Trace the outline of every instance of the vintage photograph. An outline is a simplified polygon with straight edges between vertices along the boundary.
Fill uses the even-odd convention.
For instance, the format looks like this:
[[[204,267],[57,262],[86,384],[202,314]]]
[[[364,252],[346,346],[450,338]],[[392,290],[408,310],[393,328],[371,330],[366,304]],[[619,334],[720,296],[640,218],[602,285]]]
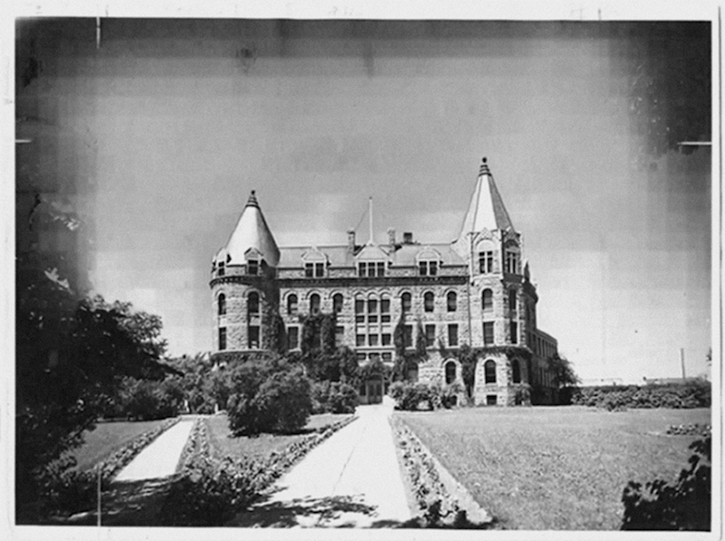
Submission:
[[[88,532],[100,527],[338,528],[411,530],[640,531],[672,530],[719,531],[720,514],[713,511],[713,431],[719,435],[719,336],[713,316],[720,284],[712,252],[719,238],[713,200],[720,195],[713,42],[717,10],[685,19],[628,20],[599,7],[547,18],[370,18],[347,13],[298,18],[239,15],[204,17],[95,15],[18,17],[14,22],[15,66],[15,358],[12,382],[14,442],[11,458],[14,533],[40,525]]]

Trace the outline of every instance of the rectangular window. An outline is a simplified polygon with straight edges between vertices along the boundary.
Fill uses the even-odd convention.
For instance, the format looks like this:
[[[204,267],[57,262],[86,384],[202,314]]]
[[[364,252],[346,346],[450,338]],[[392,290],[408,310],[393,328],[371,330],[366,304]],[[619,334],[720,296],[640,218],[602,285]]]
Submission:
[[[364,312],[365,308],[365,301],[361,299],[356,299],[355,302],[355,312],[356,314],[360,314]]]
[[[514,274],[518,273],[518,253],[510,251],[507,251],[505,261],[505,272],[509,273]]]
[[[368,335],[368,342],[370,346],[377,346],[378,344],[378,335],[376,334],[372,334]]]
[[[365,335],[358,334],[357,336],[356,334],[356,346],[360,347],[365,346]]]
[[[358,277],[380,277],[385,275],[385,262],[374,262],[358,262]]]
[[[405,325],[404,330],[404,343],[406,348],[408,347],[412,347],[413,343],[413,326],[411,325]]]
[[[448,324],[448,343],[449,347],[458,347],[458,324]]]
[[[288,338],[288,349],[293,350],[299,348],[299,328],[295,326],[296,327],[289,327],[287,332]]]
[[[253,259],[254,260],[248,260],[247,263],[247,272],[249,275],[253,275],[255,276],[259,274],[259,263],[258,261]]]
[[[388,352],[383,352],[382,355],[382,360],[385,362],[391,362],[392,360],[392,353]]]
[[[220,261],[218,267],[218,276],[224,276],[225,274],[225,263],[224,261]]]
[[[518,342],[518,329],[517,322],[515,321],[511,321],[510,324],[510,340],[512,344],[517,344]]]
[[[490,345],[494,343],[494,322],[483,322],[483,335],[485,345]]]
[[[419,261],[419,276],[437,276],[438,263],[437,261]]]
[[[479,269],[480,273],[489,273],[493,272],[493,251],[484,251],[479,253]]]
[[[361,363],[366,361],[367,359],[367,355],[364,353],[356,353],[356,359]]]
[[[508,304],[509,310],[512,314],[516,314],[517,310],[517,293],[515,289],[513,289],[509,290]]]
[[[391,343],[391,334],[387,333],[385,333],[381,335],[381,344],[384,346],[389,346]]]
[[[248,340],[250,349],[257,349],[260,347],[259,340],[260,334],[260,330],[259,326],[248,326]]]
[[[218,331],[218,346],[219,351],[226,350],[227,344],[227,337],[226,333],[227,329],[224,327],[220,327]]]
[[[425,326],[425,333],[426,343],[428,347],[432,347],[434,345],[435,337],[435,325],[431,324]]]

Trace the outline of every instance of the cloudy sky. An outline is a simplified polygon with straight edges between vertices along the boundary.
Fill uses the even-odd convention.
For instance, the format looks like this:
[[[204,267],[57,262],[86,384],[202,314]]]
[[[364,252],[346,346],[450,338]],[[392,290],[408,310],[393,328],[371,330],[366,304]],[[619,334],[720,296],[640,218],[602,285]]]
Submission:
[[[39,76],[17,93],[19,110],[51,127],[58,140],[44,151],[46,172],[67,180],[67,196],[92,226],[94,247],[89,255],[94,288],[106,298],[132,301],[136,307],[162,316],[171,355],[212,349],[211,298],[208,286],[211,257],[225,244],[253,188],[279,246],[344,243],[347,229],[357,226],[372,195],[376,240],[384,241],[386,228],[412,232],[420,242],[445,242],[456,237],[474,186],[481,157],[486,156],[515,227],[524,234],[525,252],[540,293],[539,326],[553,335],[582,378],[620,377],[626,380],[680,375],[679,348],[685,348],[689,376],[705,371],[705,356],[710,344],[711,151],[704,147],[693,153],[653,153],[633,107],[633,89],[644,70],[663,64],[643,44],[659,31],[643,24],[526,22],[196,20],[104,20],[100,48],[96,47],[95,19],[20,24],[21,47],[43,61]],[[692,45],[676,33],[683,50]],[[357,231],[366,240],[367,221]],[[709,26],[699,29],[709,43]]]

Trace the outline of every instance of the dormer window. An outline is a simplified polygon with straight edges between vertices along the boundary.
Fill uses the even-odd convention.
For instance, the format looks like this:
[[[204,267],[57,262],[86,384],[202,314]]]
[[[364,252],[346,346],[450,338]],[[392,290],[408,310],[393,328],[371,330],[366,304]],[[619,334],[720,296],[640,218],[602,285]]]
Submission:
[[[324,277],[325,273],[324,262],[306,262],[305,265],[305,276],[309,278],[314,277]]]
[[[385,275],[385,261],[364,261],[358,263],[358,277],[381,277]]]
[[[224,276],[225,274],[225,263],[224,261],[220,261],[218,264],[217,273],[218,276]]]
[[[419,262],[419,276],[436,276],[438,269],[438,260],[424,260]]]
[[[483,274],[492,273],[493,271],[493,266],[494,254],[492,250],[488,250],[479,252],[479,272]]]
[[[506,250],[504,268],[505,272],[513,274],[519,274],[519,255],[517,251],[510,250]]]
[[[247,262],[247,274],[250,275],[255,276],[259,275],[260,271],[260,267],[259,260],[255,259],[249,259]]]

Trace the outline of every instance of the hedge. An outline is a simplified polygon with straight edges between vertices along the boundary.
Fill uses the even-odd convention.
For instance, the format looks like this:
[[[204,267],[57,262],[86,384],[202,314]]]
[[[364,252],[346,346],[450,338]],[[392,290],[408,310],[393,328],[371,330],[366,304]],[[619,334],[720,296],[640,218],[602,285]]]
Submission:
[[[601,408],[609,410],[617,410],[631,408],[674,408],[678,409],[711,407],[711,386],[708,381],[699,381],[676,384],[633,386],[602,386],[577,388],[573,389],[571,403],[575,405],[581,405]]]

